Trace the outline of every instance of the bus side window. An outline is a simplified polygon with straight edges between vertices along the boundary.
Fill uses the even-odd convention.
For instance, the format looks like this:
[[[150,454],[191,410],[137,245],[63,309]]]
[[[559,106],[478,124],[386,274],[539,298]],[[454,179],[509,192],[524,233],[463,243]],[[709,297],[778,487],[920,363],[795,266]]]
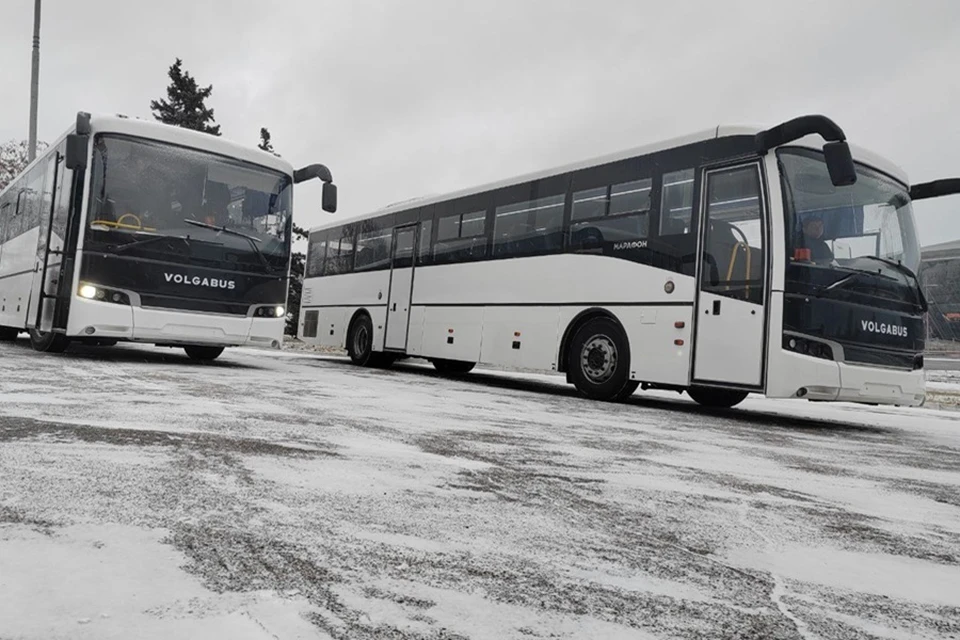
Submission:
[[[503,258],[540,255],[559,252],[562,247],[565,193],[507,205],[496,207],[494,227],[494,256]]]
[[[652,185],[652,178],[644,179],[576,192],[573,197],[570,230],[570,250],[579,253],[598,253],[639,261],[640,256],[637,252],[648,252],[645,241],[649,234],[649,221]]]
[[[431,255],[431,245],[432,219],[426,219],[421,222],[419,243],[418,248],[418,258],[417,265],[429,264],[429,258]]]
[[[326,244],[326,252],[323,273],[326,276],[339,274],[339,254],[340,238],[343,230],[339,228],[329,229]]]
[[[308,255],[306,269],[306,277],[311,278],[323,275],[323,269],[326,256],[326,250],[327,232],[321,232],[312,234],[309,241]]]
[[[687,234],[691,233],[694,185],[694,169],[683,170],[664,174],[661,195],[660,236]]]
[[[433,256],[434,262],[452,263],[469,261],[483,258],[486,254],[486,234],[485,230],[486,216],[486,210],[480,210],[467,213],[444,215],[438,219],[437,238],[433,248]]]
[[[3,201],[0,205],[0,243],[6,242],[7,240],[6,232],[9,225],[8,223],[12,213],[12,207],[10,201]]]

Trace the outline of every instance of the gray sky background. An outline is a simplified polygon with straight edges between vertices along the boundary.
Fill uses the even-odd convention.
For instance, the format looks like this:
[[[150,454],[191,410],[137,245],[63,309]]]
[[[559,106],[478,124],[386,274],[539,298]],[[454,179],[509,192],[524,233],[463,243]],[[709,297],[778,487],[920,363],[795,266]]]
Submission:
[[[51,141],[69,125],[78,110],[116,112],[150,118],[149,100],[165,96],[167,69],[178,55],[201,85],[214,84],[211,105],[225,137],[255,145],[261,125],[270,128],[276,150],[297,166],[319,161],[329,165],[340,188],[340,218],[346,219],[399,200],[453,190],[666,138],[722,123],[771,125],[813,111],[833,117],[854,141],[894,160],[916,181],[960,175],[960,3],[956,0],[803,0],[735,0],[667,3],[636,0],[487,0],[467,3],[454,0],[363,0],[213,1],[44,0],[41,45],[39,138]],[[27,138],[33,0],[2,0],[0,139]],[[922,244],[960,239],[960,196],[915,205]],[[297,191],[295,221],[306,227],[330,220],[320,209],[319,181]]]

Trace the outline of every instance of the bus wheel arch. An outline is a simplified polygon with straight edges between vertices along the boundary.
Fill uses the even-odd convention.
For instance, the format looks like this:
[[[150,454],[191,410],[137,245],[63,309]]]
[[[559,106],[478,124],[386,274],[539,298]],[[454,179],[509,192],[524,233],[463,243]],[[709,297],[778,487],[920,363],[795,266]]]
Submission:
[[[608,311],[600,309],[587,311],[578,315],[570,324],[564,338],[560,361],[564,363],[568,380],[573,383],[581,394],[597,400],[610,401],[623,401],[637,389],[639,382],[630,379],[630,348],[628,336],[620,321]]]
[[[62,353],[66,350],[70,343],[70,339],[63,334],[51,332],[42,332],[31,328],[28,332],[32,348],[36,351],[48,353]]]
[[[593,319],[602,317],[611,319],[623,329],[622,325],[619,320],[612,312],[600,307],[593,307],[584,310],[577,314],[568,324],[563,334],[558,353],[557,367],[558,372],[562,372],[567,374],[567,382],[572,382],[568,365],[568,361],[569,351],[573,337],[582,326]]]
[[[370,366],[374,364],[373,337],[373,324],[371,314],[365,309],[358,309],[350,320],[345,338],[346,342],[346,349],[351,360],[355,364],[361,366]]]

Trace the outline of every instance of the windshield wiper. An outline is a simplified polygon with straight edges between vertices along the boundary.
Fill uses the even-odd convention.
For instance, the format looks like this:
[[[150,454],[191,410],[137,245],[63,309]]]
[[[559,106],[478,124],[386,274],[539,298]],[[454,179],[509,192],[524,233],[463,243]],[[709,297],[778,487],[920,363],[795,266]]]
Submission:
[[[874,260],[891,267],[904,274],[914,281],[918,297],[918,301],[923,311],[927,311],[928,305],[923,292],[921,284],[917,275],[910,269],[898,261],[894,261],[889,259],[871,255],[858,256],[861,258]]]
[[[249,241],[251,246],[257,255],[264,267],[269,271],[276,270],[269,263],[257,244],[261,240],[252,236],[243,233],[226,227],[208,224],[200,221],[189,219],[183,221],[189,224],[206,228],[217,231],[228,233],[245,239]]]
[[[171,239],[176,240],[182,240],[187,246],[189,249],[190,245],[189,238],[185,236],[169,235],[160,234],[151,236],[151,237],[121,245],[114,245],[112,249],[113,253],[121,253],[134,247],[142,246],[163,240],[167,240]]]

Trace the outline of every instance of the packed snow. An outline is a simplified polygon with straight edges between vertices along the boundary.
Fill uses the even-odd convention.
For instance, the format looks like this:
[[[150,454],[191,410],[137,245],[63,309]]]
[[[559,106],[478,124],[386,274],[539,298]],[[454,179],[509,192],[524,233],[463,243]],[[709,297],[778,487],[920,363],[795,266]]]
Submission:
[[[751,398],[732,411],[705,411],[676,393],[641,392],[622,405],[582,399],[557,376],[480,369],[459,379],[442,378],[422,363],[399,364],[390,370],[355,368],[341,356],[231,349],[213,364],[194,364],[178,351],[137,347],[75,348],[63,356],[37,355],[24,341],[0,345],[0,638],[411,638],[828,638],[960,638],[960,411],[816,404]],[[939,408],[958,405],[960,372],[945,369],[928,373]]]

